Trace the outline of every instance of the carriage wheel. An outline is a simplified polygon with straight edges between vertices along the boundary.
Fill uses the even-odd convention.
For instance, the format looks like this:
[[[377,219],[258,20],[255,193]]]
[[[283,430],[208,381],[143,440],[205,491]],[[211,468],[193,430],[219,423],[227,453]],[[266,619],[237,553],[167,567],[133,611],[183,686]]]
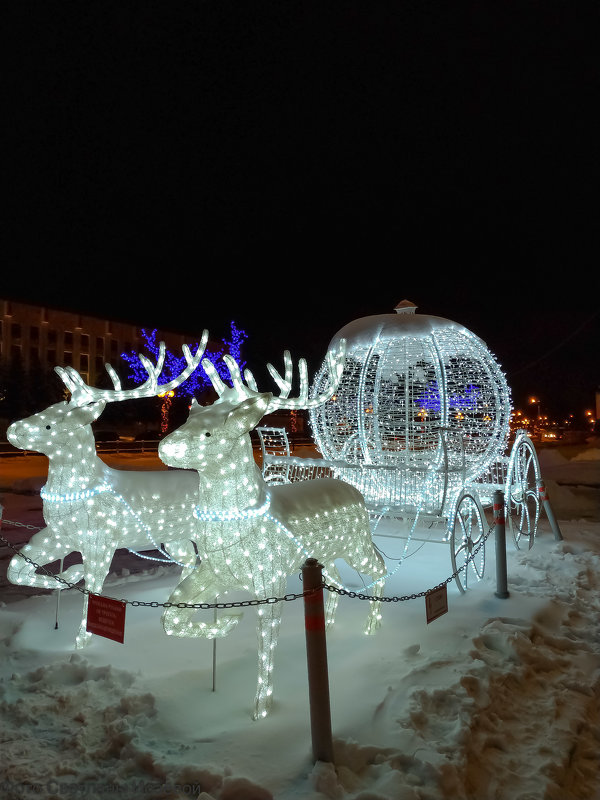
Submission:
[[[539,494],[540,470],[535,450],[528,436],[523,434],[517,437],[510,457],[506,480],[505,495],[506,518],[510,527],[516,547],[521,548],[525,546],[529,549],[533,546],[541,509]]]
[[[451,560],[456,582],[460,591],[465,592],[474,575],[478,581],[483,577],[485,565],[485,545],[484,541],[485,530],[483,510],[478,498],[463,491],[457,502],[450,532]]]

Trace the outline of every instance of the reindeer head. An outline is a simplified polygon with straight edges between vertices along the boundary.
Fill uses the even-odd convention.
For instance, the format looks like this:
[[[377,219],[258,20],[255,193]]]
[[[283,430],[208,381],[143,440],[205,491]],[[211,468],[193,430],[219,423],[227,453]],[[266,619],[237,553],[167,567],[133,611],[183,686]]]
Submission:
[[[81,438],[78,432],[89,425],[98,418],[104,409],[106,402],[102,400],[88,403],[84,405],[72,404],[64,401],[50,406],[44,411],[10,425],[7,431],[7,439],[15,447],[51,455],[62,447],[76,442]]]
[[[56,367],[55,370],[71,394],[70,402],[61,402],[51,406],[44,411],[12,424],[7,431],[7,437],[11,444],[21,449],[32,450],[51,456],[70,444],[70,450],[84,443],[93,445],[93,435],[88,426],[100,416],[107,403],[129,399],[154,396],[175,389],[196,369],[204,352],[209,333],[205,330],[196,354],[192,356],[186,344],[183,349],[187,364],[181,374],[166,384],[158,385],[158,378],[163,368],[166,350],[165,345],[161,342],[157,364],[153,365],[146,357],[140,354],[140,359],[149,375],[143,386],[133,389],[123,390],[118,377],[111,365],[106,364],[106,368],[113,382],[114,390],[103,390],[86,385],[81,376],[71,367]]]
[[[186,423],[161,441],[159,445],[159,456],[163,462],[169,466],[197,470],[201,472],[226,462],[239,443],[241,437],[250,432],[260,421],[267,411],[271,394],[262,394],[240,401],[235,390],[230,390],[231,394],[220,398],[212,405],[204,407],[193,401]]]
[[[268,364],[268,369],[281,391],[277,398],[271,393],[259,393],[252,373],[246,369],[243,383],[239,366],[230,355],[224,356],[233,384],[232,389],[226,386],[209,360],[205,359],[203,365],[219,398],[212,405],[204,407],[193,401],[187,422],[163,440],[159,446],[159,457],[168,466],[184,468],[207,472],[222,468],[219,462],[226,463],[242,438],[255,428],[265,415],[277,409],[299,409],[316,407],[330,398],[337,388],[344,364],[345,342],[341,342],[339,350],[327,354],[330,377],[329,385],[316,397],[308,399],[307,367],[303,358],[299,361],[300,389],[298,398],[289,398],[292,386],[292,364],[289,352],[285,351],[285,374],[282,378],[272,365]]]

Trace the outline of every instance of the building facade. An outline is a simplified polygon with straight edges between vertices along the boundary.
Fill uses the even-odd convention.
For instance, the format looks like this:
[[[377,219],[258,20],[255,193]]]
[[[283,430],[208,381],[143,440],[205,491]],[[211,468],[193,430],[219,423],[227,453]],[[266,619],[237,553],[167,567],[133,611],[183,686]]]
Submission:
[[[72,366],[88,385],[95,386],[100,374],[105,374],[105,363],[111,363],[116,369],[122,352],[143,351],[142,330],[131,324],[104,319],[8,300],[0,299],[0,365],[8,366],[18,358],[25,372],[39,367],[50,370],[57,366]],[[200,338],[166,331],[158,331],[158,339],[164,341],[170,352],[181,353],[183,344],[193,344]]]

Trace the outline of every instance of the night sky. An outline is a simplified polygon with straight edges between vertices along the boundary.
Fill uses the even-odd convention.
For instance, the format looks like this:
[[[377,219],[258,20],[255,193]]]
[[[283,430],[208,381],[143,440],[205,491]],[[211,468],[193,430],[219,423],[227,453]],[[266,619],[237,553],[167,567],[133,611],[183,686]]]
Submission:
[[[598,126],[595,122],[600,81],[597,51],[598,4],[548,3],[251,2],[199,1],[194,3],[145,3],[13,4],[4,21],[13,53],[5,78],[3,183],[6,206],[0,295],[197,335],[206,326],[217,339],[227,335],[231,319],[248,334],[244,352],[252,366],[271,360],[279,366],[284,348],[318,366],[333,335],[346,323],[361,316],[390,312],[405,297],[418,304],[419,311],[459,321],[485,340],[505,370],[517,404],[530,392],[541,396],[543,407],[562,414],[592,406],[599,385]]]

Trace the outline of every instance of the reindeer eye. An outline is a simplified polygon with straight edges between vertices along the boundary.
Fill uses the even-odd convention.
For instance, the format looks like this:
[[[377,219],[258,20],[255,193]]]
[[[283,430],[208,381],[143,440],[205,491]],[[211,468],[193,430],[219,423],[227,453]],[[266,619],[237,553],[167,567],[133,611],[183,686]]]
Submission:
[[[211,435],[212,434],[208,431],[205,432],[205,437],[210,437]]]
[[[51,424],[50,426],[49,424],[45,426],[47,430],[50,430],[51,428]]]

